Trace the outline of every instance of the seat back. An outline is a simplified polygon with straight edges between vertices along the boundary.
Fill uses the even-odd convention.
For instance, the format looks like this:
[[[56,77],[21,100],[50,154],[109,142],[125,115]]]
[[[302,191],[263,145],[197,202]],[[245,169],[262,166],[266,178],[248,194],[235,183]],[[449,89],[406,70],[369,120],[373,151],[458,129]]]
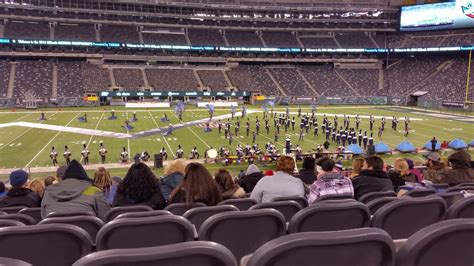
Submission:
[[[237,266],[237,263],[232,253],[225,247],[217,243],[202,241],[197,241],[193,242],[187,242],[174,244],[163,246],[131,249],[119,250],[109,250],[96,252],[85,257],[73,264],[73,266],[111,265],[117,266],[140,265],[150,265],[171,266],[182,265],[205,266]]]
[[[1,257],[0,260],[0,265],[17,266],[31,266],[31,264],[24,261],[19,260],[15,259]]]
[[[0,256],[22,260],[31,264],[40,266],[45,265],[70,265],[83,256],[91,252],[92,248],[92,243],[88,234],[82,229],[72,225],[60,224],[44,225],[18,226],[3,228],[0,229]],[[51,251],[55,252],[49,257],[48,254],[52,254]]]
[[[27,207],[25,206],[12,206],[14,207],[10,207],[0,208],[1,213],[2,212],[4,212],[8,214],[15,214],[19,212],[21,210]]]
[[[431,195],[436,194],[436,191],[433,189],[413,189],[415,190],[411,190],[404,194],[403,196],[408,196],[414,198],[430,196]]]
[[[373,192],[367,193],[361,196],[358,201],[362,202],[362,203],[366,204],[375,199],[383,197],[395,197],[398,195],[393,191],[380,191],[378,192]]]
[[[134,212],[152,211],[153,210],[151,207],[143,205],[135,205],[131,206],[128,206],[116,207],[109,209],[105,215],[105,222],[107,222],[111,221],[119,215],[123,213]]]
[[[457,184],[455,187],[474,187],[474,182],[462,182],[464,183]]]
[[[199,233],[199,240],[211,241],[219,243],[225,246],[233,253],[238,261],[244,256],[253,252],[259,247],[270,240],[276,238],[285,234],[286,230],[286,225],[284,217],[280,212],[270,209],[263,209],[261,210],[254,210],[235,212],[226,212],[214,215],[207,219],[201,226]]]
[[[319,202],[327,200],[341,200],[350,199],[354,199],[353,195],[352,194],[344,193],[342,194],[331,194],[323,195],[317,198],[313,204],[314,204],[317,202]]]
[[[436,197],[425,197],[419,198],[403,197],[386,204],[375,212],[372,219],[371,224],[373,227],[380,228],[388,232],[393,239],[403,239],[407,238],[419,230],[427,226],[437,222],[443,219],[446,209],[446,205],[443,199]]]
[[[395,249],[393,241],[387,233],[382,230],[374,228],[359,228],[359,229],[325,232],[305,232],[288,235],[272,240],[265,244],[252,254],[247,263],[247,266],[266,266],[289,265],[307,266],[314,265],[351,265],[362,266],[392,266],[395,255]]]
[[[393,201],[399,199],[396,197],[381,197],[373,200],[372,200],[366,204],[369,209],[371,214],[375,214],[375,212],[386,204]]]
[[[354,200],[351,202],[331,202],[315,204],[296,213],[290,221],[288,228],[288,233],[293,233],[315,231],[332,231],[352,229],[364,227],[368,226],[370,221],[370,216],[369,209],[363,204]]]
[[[47,214],[44,218],[44,219],[48,218],[61,217],[80,216],[96,216],[96,214],[91,212],[85,211],[74,211],[70,212],[51,212]]]
[[[459,186],[451,187],[445,190],[445,193],[450,192],[458,192],[466,190],[474,190],[474,185],[467,185],[463,186]]]
[[[47,218],[41,221],[39,224],[51,224],[55,223],[75,225],[84,230],[88,233],[91,238],[93,243],[95,244],[96,237],[98,232],[104,224],[103,220],[93,216],[88,215],[84,216],[77,216],[63,217],[59,217]]]
[[[24,226],[26,225],[21,222],[16,220],[0,219],[0,228],[12,226]]]
[[[236,207],[240,210],[242,211],[247,210],[254,205],[258,203],[253,199],[249,198],[240,198],[238,199],[228,199],[221,202],[217,205],[232,205]]]
[[[96,242],[97,250],[101,250],[123,248],[136,248],[166,245],[194,240],[194,233],[192,224],[184,218],[176,215],[160,215],[162,216],[134,218],[123,218],[114,220],[104,225],[98,233]]]
[[[34,208],[24,208],[17,213],[27,215],[31,217],[38,223],[42,220],[41,213],[41,207],[38,207]]]
[[[14,220],[18,221],[26,225],[32,225],[36,224],[36,221],[31,217],[27,215],[23,214],[6,214],[8,215],[3,215],[2,214],[1,219],[5,219]]]
[[[288,201],[291,200],[295,201],[300,204],[302,208],[306,208],[308,206],[308,202],[306,198],[301,196],[291,196],[289,197],[276,197],[272,199],[272,202],[284,201]]]
[[[453,192],[448,192],[437,194],[439,196],[444,199],[446,203],[448,208],[453,205],[453,204],[459,200],[464,199],[464,197],[462,193],[457,191]]]
[[[301,205],[295,201],[289,200],[291,201],[285,201],[269,202],[257,204],[251,207],[249,210],[265,209],[267,208],[274,209],[278,211],[284,215],[286,222],[289,222],[294,215],[299,211],[302,209]]]
[[[457,201],[452,206],[448,208],[446,215],[447,220],[448,219],[467,218],[474,218],[474,196],[470,196]]]
[[[420,266],[443,265],[472,266],[474,262],[474,219],[454,219],[433,224],[420,230],[411,236],[399,249],[396,256],[396,266]]]
[[[217,206],[209,206],[190,209],[183,214],[183,217],[189,220],[195,227],[196,231],[200,231],[199,230],[203,222],[210,217],[215,214],[231,211],[238,211],[240,210],[236,207],[232,205],[221,205]]]
[[[187,211],[193,208],[199,207],[203,207],[207,206],[206,204],[198,202],[189,205],[185,203],[174,203],[167,206],[164,210],[166,210],[170,212],[175,215],[179,215],[181,216]]]
[[[165,215],[172,215],[172,213],[168,211],[162,210],[156,210],[152,211],[135,212],[131,212],[123,213],[117,216],[114,220],[116,219],[127,218],[134,218],[147,217],[151,217]]]

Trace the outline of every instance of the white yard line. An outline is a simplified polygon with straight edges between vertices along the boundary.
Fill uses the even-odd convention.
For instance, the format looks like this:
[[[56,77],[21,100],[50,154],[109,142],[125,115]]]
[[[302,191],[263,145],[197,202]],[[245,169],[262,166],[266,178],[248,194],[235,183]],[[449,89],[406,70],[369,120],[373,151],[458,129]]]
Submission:
[[[12,143],[27,133],[33,129],[34,128],[30,128],[28,129],[16,137],[6,144],[4,146],[0,147],[0,150],[4,149],[6,147],[10,144]],[[55,113],[50,116],[46,118],[50,118],[57,114],[58,113]],[[41,122],[39,123],[41,123],[45,122],[43,121]]]
[[[129,157],[130,158],[132,157],[130,142],[130,138],[127,138],[128,151]],[[126,111],[126,119],[128,122],[128,111]],[[127,133],[129,136],[129,130],[127,127]]]
[[[43,150],[51,144],[58,135],[62,133],[62,131],[59,131],[40,151],[26,164],[25,168],[29,166],[43,151]],[[76,119],[79,114],[78,112],[65,126],[66,127],[70,124]]]
[[[102,113],[94,129],[94,130],[98,130],[96,129],[98,128],[101,121],[105,113],[106,112],[102,112]],[[94,136],[95,135],[91,135],[90,139],[89,140],[86,145],[87,148],[89,148],[90,143],[91,143]],[[82,164],[83,159],[82,155],[80,161]]]
[[[208,148],[212,147],[209,145],[200,137],[190,128],[192,127],[186,127],[199,139],[200,139],[201,142],[205,145],[206,145],[207,149]],[[179,117],[173,112],[173,115],[177,118]]]
[[[172,149],[170,145],[166,139],[166,136],[161,135],[161,136],[168,147],[169,149],[169,153],[174,159],[174,154]],[[150,112],[152,111],[148,111],[149,114],[155,124],[157,128],[161,128],[160,127],[157,122],[152,113]]]

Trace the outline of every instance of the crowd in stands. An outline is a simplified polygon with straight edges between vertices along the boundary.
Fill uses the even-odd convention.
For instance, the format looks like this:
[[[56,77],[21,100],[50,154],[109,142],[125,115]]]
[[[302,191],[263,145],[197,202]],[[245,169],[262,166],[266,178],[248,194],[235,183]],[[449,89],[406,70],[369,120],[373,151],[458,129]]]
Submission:
[[[9,63],[4,61],[0,61],[0,97],[5,98],[6,98],[7,94],[8,87],[10,75],[10,67],[11,67]]]
[[[144,87],[144,82],[142,73],[140,69],[122,68],[114,68],[113,70],[116,86],[124,88],[126,90],[139,90],[139,88]]]
[[[269,69],[273,75],[275,79],[280,86],[285,92],[289,96],[313,95],[315,94],[312,90],[305,82],[298,72],[296,68],[292,67],[282,68],[273,67],[269,67]]]
[[[199,86],[199,84],[194,75],[192,69],[160,69],[147,68],[145,71],[148,79],[149,85],[159,92],[161,90],[166,91],[196,91]]]
[[[225,88],[229,87],[224,76],[224,75],[223,71],[219,70],[198,70],[197,73],[199,76],[205,88],[206,87],[211,88],[211,90],[220,91],[224,90]]]
[[[32,90],[33,88],[36,97],[52,97],[52,61],[47,61],[40,60],[36,61],[20,61],[16,62],[15,83],[14,82],[13,98],[22,98],[28,90]]]
[[[77,97],[83,94],[84,90],[82,75],[84,65],[79,62],[73,61],[58,61],[57,64],[57,74],[58,79],[57,88],[58,95],[69,97]]]

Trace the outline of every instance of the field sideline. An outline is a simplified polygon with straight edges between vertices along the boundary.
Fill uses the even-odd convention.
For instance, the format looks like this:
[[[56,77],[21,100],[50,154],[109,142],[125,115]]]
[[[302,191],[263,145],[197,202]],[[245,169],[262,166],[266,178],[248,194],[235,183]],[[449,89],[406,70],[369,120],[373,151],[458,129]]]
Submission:
[[[224,146],[228,147],[234,152],[237,145],[251,143],[251,137],[245,137],[245,122],[241,122],[240,136],[234,138],[234,142],[230,148],[228,142],[216,129],[209,133],[205,133],[202,127],[194,125],[176,130],[171,137],[159,134],[132,139],[128,138],[121,139],[112,137],[97,136],[29,127],[1,127],[5,123],[19,122],[42,123],[48,125],[131,134],[179,123],[178,119],[172,109],[133,110],[117,107],[98,107],[96,108],[71,108],[61,109],[53,108],[32,111],[24,110],[8,110],[0,111],[0,164],[0,168],[22,168],[51,166],[49,155],[51,146],[55,146],[59,154],[58,160],[61,165],[65,162],[62,153],[66,144],[72,152],[72,158],[79,159],[83,144],[87,145],[91,153],[90,158],[91,163],[98,163],[100,159],[98,154],[99,142],[103,142],[108,151],[107,163],[116,163],[123,146],[127,149],[132,156],[145,150],[151,154],[158,153],[163,146],[167,151],[169,156],[175,152],[179,144],[184,148],[186,158],[195,145],[202,156],[208,147],[218,148]],[[383,107],[367,106],[329,106],[327,107],[318,107],[317,114],[339,114],[367,116],[383,116],[387,118],[386,128],[381,140],[392,148],[405,139],[420,147],[434,136],[440,141],[460,138],[469,143],[474,139],[473,113],[467,113],[467,119],[455,120],[440,114],[443,118],[437,117],[436,112],[428,113],[421,109],[409,109],[390,106]],[[311,130],[302,143],[298,142],[298,129],[293,132],[290,127],[288,134],[294,144],[298,144],[306,151],[311,151],[324,142],[324,136],[320,132],[319,137],[314,137]],[[183,122],[189,122],[209,117],[207,109],[188,107],[183,116]],[[412,119],[410,126],[411,132],[406,139],[403,134],[403,120],[399,123],[397,133],[390,128],[390,119],[393,115],[402,118],[407,116]],[[273,123],[270,119],[270,132],[267,136],[262,122],[257,142],[262,149],[267,142],[273,142],[274,134]],[[248,110],[256,110],[256,113],[249,114],[252,130],[254,129],[256,115],[262,120],[262,110],[255,106],[247,106]],[[135,128],[128,133],[123,127],[125,119],[130,119],[135,110],[139,121],[130,124]],[[284,146],[285,132],[282,126],[277,146],[281,151]],[[376,119],[373,132],[375,143],[379,141],[377,137],[377,129],[380,124],[380,119]],[[217,109],[213,116],[225,115],[231,112],[227,109]],[[84,113],[88,113],[88,123],[83,123],[76,119]],[[361,129],[368,131],[368,118],[362,118]],[[116,110],[117,120],[107,120],[112,109]],[[43,122],[39,121],[41,111],[44,111],[48,120]],[[161,122],[160,118],[166,113],[171,122]],[[417,160],[422,160],[421,155],[407,155]],[[275,112],[284,112],[285,107],[275,108]],[[311,113],[311,108],[303,108],[303,113]],[[388,156],[388,162],[399,156]],[[322,125],[322,116],[318,116],[319,125]],[[246,168],[242,166],[235,166],[235,170]],[[123,174],[124,170],[117,170],[117,174]],[[353,117],[350,124],[356,127]],[[297,112],[294,105],[290,111]],[[335,149],[335,143],[329,149]],[[341,117],[338,124],[342,124]]]

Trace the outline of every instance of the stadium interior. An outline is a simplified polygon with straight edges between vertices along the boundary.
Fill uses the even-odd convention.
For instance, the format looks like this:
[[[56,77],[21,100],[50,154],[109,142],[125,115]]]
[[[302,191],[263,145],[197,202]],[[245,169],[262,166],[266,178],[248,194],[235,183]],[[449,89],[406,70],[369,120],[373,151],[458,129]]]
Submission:
[[[427,266],[474,266],[474,102],[472,66],[474,45],[474,1],[351,0],[0,0],[0,181],[0,265],[142,265],[289,266],[304,265]],[[456,14],[446,14],[448,8],[456,8]],[[41,182],[39,193],[31,184]],[[386,118],[393,128],[384,130]],[[388,147],[379,152],[380,143]]]

